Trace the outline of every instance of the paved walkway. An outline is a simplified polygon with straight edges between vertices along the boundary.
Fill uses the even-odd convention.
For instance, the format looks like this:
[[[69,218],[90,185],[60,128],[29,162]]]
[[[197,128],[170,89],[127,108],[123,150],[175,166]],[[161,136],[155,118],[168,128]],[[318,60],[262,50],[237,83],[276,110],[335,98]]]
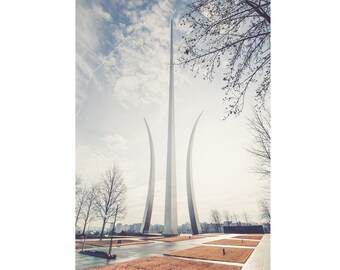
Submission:
[[[101,258],[94,257],[82,254],[79,254],[79,250],[76,250],[76,270],[81,270],[111,264],[129,261],[136,259],[154,256],[163,256],[164,253],[166,253],[178,250],[185,249],[201,245],[205,242],[222,239],[226,236],[223,235],[215,237],[208,237],[197,239],[176,242],[172,242],[152,241],[152,243],[139,245],[130,245],[118,247],[113,247],[112,252],[117,255],[117,260],[108,260]],[[95,250],[101,250],[108,251],[108,247],[104,248],[92,248]]]
[[[269,270],[270,268],[270,236],[271,235],[265,234],[256,248],[242,269],[243,270]]]
[[[166,242],[156,241],[156,240],[149,244],[124,246],[118,247],[113,247],[113,253],[118,255],[116,260],[108,260],[81,254],[79,254],[79,250],[76,250],[76,270],[83,270],[95,267],[130,261],[136,259],[154,256],[164,256],[162,254],[183,249],[187,249],[193,247],[200,246],[207,242],[230,238],[237,234],[227,234],[225,235],[221,235],[177,242]],[[245,264],[240,264],[205,260],[191,259],[187,259],[190,260],[202,261],[220,264],[238,265],[242,266],[242,270],[269,270],[269,257],[270,239],[269,235],[264,235],[261,241]],[[108,248],[93,248],[96,250],[101,250],[108,251]]]

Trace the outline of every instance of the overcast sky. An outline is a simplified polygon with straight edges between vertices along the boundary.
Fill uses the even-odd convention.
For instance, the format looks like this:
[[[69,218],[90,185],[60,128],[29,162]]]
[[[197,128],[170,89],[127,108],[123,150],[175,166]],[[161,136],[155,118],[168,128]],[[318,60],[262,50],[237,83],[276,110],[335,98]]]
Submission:
[[[128,213],[123,223],[138,223],[142,221],[148,186],[150,159],[148,136],[143,117],[147,119],[154,140],[156,171],[155,199],[151,223],[164,223],[168,99],[169,73],[169,18],[174,18],[174,42],[175,60],[179,57],[177,49],[181,43],[181,36],[187,31],[179,23],[179,17],[185,13],[186,1],[137,1],[95,1],[77,0],[76,26],[77,36],[76,69],[77,82],[76,95],[76,172],[83,180],[86,185],[99,182],[102,174],[114,161],[118,162],[123,172],[128,191],[127,198]],[[250,220],[259,221],[258,201],[261,197],[260,182],[257,175],[250,172],[254,161],[243,148],[251,143],[251,139],[245,118],[250,115],[252,91],[246,98],[245,109],[241,116],[223,121],[223,82],[219,73],[211,84],[200,77],[195,78],[192,72],[175,67],[175,112],[177,175],[178,220],[179,224],[189,221],[185,182],[187,149],[192,128],[200,112],[204,110],[196,131],[193,148],[193,179],[198,213],[201,222],[209,220],[209,211],[214,208],[238,214],[241,219],[243,211],[247,212]]]

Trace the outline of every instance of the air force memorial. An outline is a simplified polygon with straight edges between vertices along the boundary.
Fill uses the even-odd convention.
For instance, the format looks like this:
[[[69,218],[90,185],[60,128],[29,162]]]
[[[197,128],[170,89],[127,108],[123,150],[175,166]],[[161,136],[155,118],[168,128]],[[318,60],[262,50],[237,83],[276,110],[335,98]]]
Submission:
[[[168,124],[167,160],[166,169],[165,211],[164,216],[164,230],[163,234],[166,236],[174,236],[178,234],[177,229],[178,224],[177,219],[177,201],[176,178],[176,159],[175,136],[175,118],[174,95],[174,73],[173,50],[173,22],[171,19],[170,32],[170,67],[169,90],[169,101]],[[195,132],[198,122],[202,114],[201,113],[194,124],[189,143],[187,155],[186,177],[187,197],[192,234],[201,234],[201,228],[197,212],[194,191],[192,173],[192,151]],[[151,132],[147,122],[144,118],[148,134],[150,147],[150,169],[149,186],[143,219],[140,231],[142,233],[148,233],[150,228],[150,224],[152,213],[154,199],[155,177],[155,162],[154,147]]]

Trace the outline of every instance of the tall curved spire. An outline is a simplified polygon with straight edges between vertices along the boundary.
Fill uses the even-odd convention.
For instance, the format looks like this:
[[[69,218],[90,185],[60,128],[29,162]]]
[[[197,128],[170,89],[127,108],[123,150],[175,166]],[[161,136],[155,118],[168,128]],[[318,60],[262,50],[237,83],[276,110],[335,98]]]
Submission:
[[[150,150],[150,172],[149,185],[146,204],[144,214],[143,221],[141,227],[140,232],[143,233],[149,232],[151,218],[153,206],[154,197],[155,177],[155,164],[154,149],[153,142],[150,130],[147,122],[146,119],[144,119],[148,133],[149,138]]]
[[[197,125],[200,118],[203,112],[203,110],[200,115],[198,117],[195,123],[191,134],[187,155],[187,170],[186,174],[187,178],[186,180],[187,186],[187,194],[189,213],[191,226],[193,235],[202,233],[201,228],[197,212],[197,210],[194,192],[192,174],[192,153],[193,141]]]

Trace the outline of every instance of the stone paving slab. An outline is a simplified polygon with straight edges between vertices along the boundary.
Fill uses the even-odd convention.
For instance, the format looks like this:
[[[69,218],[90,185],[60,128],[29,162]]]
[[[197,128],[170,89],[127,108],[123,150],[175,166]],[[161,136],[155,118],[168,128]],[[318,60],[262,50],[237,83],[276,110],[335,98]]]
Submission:
[[[208,240],[205,238],[200,238],[188,241],[170,242],[155,242],[145,245],[135,245],[115,247],[113,248],[112,252],[117,255],[117,259],[108,261],[102,258],[98,258],[82,254],[79,254],[79,249],[76,253],[76,270],[82,270],[104,265],[130,261],[136,259],[149,257],[154,256],[163,256],[164,253],[197,246],[201,245]],[[108,248],[97,247],[89,250],[102,250],[107,252]],[[215,240],[221,239],[221,236],[216,236],[215,238],[211,237],[210,239]]]
[[[147,244],[152,243],[148,241],[130,240],[121,240],[121,242],[119,245],[118,242],[120,240],[113,240],[112,242],[112,246],[119,246],[132,245]],[[90,246],[101,247],[109,247],[111,241],[89,241],[91,242],[86,242],[86,245]],[[81,244],[82,246],[82,242],[76,242],[77,244]]]
[[[144,258],[157,256],[158,257],[162,257],[164,253],[168,253],[200,246],[207,242],[207,238],[202,238],[198,239],[194,239],[190,241],[170,242],[162,242],[158,241],[145,245],[128,246],[114,247],[112,252],[117,255],[117,260],[107,260],[102,258],[98,258],[82,254],[79,254],[79,250],[75,252],[76,262],[76,270],[83,270],[108,265],[114,265],[123,262],[129,262],[133,260]],[[218,261],[214,261],[185,258],[180,258],[181,260],[200,261],[217,264],[218,265],[224,264],[238,266],[242,266],[242,270],[269,270],[270,264],[269,256],[270,242],[270,235],[264,235],[261,241],[252,240],[255,242],[259,242],[259,244],[255,249],[245,264],[234,263]],[[234,234],[224,234],[213,236],[208,240],[216,241],[225,239],[239,240],[232,237],[240,235]],[[102,250],[107,252],[109,248],[103,247],[98,247],[90,250]],[[248,247],[240,246],[234,248],[243,249],[251,249]]]
[[[270,270],[270,235],[266,234],[265,234],[259,244],[254,251],[242,269],[243,270]]]

